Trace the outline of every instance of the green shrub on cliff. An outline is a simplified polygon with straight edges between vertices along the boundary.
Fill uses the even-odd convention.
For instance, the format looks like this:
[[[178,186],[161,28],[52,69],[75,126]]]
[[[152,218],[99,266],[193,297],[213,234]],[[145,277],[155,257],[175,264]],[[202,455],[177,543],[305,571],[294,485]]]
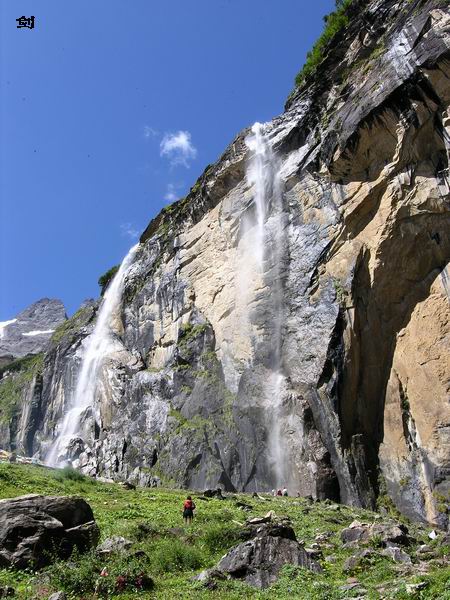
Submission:
[[[101,288],[101,295],[103,295],[106,290],[107,287],[112,280],[116,274],[120,266],[121,265],[116,265],[112,267],[102,275],[98,278],[98,283]]]
[[[325,28],[318,40],[315,43],[311,51],[307,52],[307,58],[305,63],[295,79],[296,86],[300,86],[307,77],[316,70],[317,67],[324,57],[324,52],[327,45],[337,32],[349,24],[349,18],[346,13],[347,9],[354,0],[336,0],[336,10],[328,15],[324,17],[325,24]]]

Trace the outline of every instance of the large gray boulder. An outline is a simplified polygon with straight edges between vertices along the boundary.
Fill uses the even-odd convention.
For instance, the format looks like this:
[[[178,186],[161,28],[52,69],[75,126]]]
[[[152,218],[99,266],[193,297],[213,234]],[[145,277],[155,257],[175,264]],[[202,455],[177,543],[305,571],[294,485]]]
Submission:
[[[82,553],[98,543],[99,531],[91,508],[87,502],[81,498],[71,497],[58,497],[35,495],[29,495],[0,501],[0,567],[30,568],[40,568],[50,563],[57,558],[68,558],[75,547]]]
[[[269,587],[276,581],[283,566],[289,564],[304,568],[317,573],[321,572],[322,568],[318,563],[311,559],[305,549],[297,540],[293,528],[286,522],[279,523],[266,523],[253,530],[254,537],[234,547],[220,560],[218,564],[210,573],[206,572],[200,574],[197,579],[207,585],[210,579],[215,577],[219,574],[244,581],[250,585],[262,589]],[[244,532],[244,536],[248,535],[252,530],[251,526]]]

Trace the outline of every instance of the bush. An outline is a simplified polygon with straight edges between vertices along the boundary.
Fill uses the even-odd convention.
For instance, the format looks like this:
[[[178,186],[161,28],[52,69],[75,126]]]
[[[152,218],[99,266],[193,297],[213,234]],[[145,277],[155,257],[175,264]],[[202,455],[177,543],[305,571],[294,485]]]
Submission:
[[[297,75],[295,79],[296,86],[300,86],[309,75],[314,72],[324,57],[324,52],[327,45],[334,36],[343,28],[348,25],[349,19],[346,13],[347,8],[349,7],[353,0],[336,0],[336,6],[337,10],[327,15],[324,19],[326,25],[324,31],[314,45],[311,51],[307,53],[307,59],[301,70]]]
[[[116,274],[120,266],[121,265],[116,265],[112,267],[106,272],[101,276],[99,277],[98,282],[98,283],[101,288],[101,295],[103,295],[106,290],[106,289]]]
[[[55,472],[54,476],[58,481],[71,480],[71,481],[84,482],[88,480],[86,476],[69,466],[67,466],[62,469]]]
[[[177,539],[161,539],[154,547],[155,549],[151,557],[151,562],[153,570],[160,573],[181,571],[188,570],[194,570],[203,566],[204,562],[204,558],[201,552],[193,546],[189,546]]]
[[[209,552],[213,554],[220,552],[225,552],[234,545],[240,542],[239,533],[236,527],[228,524],[214,524],[208,527],[207,527],[202,537],[205,545]]]

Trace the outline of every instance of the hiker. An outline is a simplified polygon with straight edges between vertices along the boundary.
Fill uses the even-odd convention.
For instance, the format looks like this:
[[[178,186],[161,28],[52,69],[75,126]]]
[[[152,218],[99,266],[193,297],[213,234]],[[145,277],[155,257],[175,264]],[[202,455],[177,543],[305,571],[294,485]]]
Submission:
[[[282,492],[282,495],[287,497],[288,495],[288,491],[286,487],[285,487]]]
[[[276,496],[282,496],[282,490],[280,489],[278,489],[276,493]]]
[[[193,501],[192,500],[191,496],[188,496],[183,505],[183,517],[185,525],[187,525],[191,524],[194,515],[195,505]]]

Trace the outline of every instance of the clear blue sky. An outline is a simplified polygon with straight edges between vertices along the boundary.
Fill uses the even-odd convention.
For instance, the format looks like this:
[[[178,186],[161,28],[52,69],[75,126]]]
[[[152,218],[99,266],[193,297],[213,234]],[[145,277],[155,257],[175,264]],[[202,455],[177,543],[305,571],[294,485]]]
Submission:
[[[0,321],[8,319],[40,297],[61,298],[71,315],[85,298],[98,296],[97,278],[111,266],[119,262],[147,224],[170,199],[184,195],[208,163],[214,162],[239,130],[257,121],[265,121],[280,113],[295,76],[323,25],[322,17],[333,9],[334,0],[76,0],[0,0],[0,137]],[[35,29],[16,29],[16,17],[35,15]]]

